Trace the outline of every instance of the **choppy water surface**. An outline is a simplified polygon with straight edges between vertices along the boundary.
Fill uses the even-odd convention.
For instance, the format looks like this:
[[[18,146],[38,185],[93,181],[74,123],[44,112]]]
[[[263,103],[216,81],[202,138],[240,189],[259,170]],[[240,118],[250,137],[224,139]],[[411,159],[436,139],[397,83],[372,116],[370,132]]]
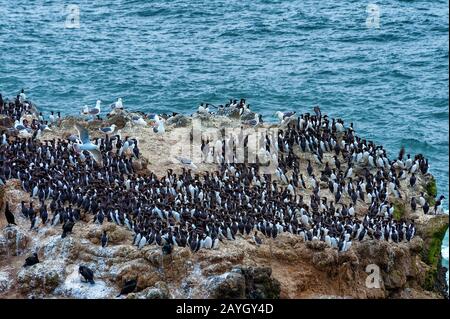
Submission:
[[[312,105],[320,105],[324,112],[354,122],[358,133],[386,146],[391,153],[397,153],[402,144],[411,153],[424,153],[430,159],[431,171],[437,178],[439,193],[449,194],[448,154],[449,150],[448,129],[449,104],[448,95],[448,34],[449,1],[376,1],[380,12],[379,28],[368,28],[366,24],[368,2],[356,1],[271,0],[261,1],[214,0],[184,1],[105,1],[99,2],[83,0],[70,2],[79,6],[80,28],[64,28],[68,12],[61,1],[0,0],[0,93],[10,96],[23,87],[43,110],[60,110],[64,113],[77,112],[85,104],[93,105],[98,98],[109,103],[117,97],[123,97],[126,107],[148,111],[173,111],[191,112],[201,100],[219,104],[231,97],[246,97],[253,109],[263,113],[266,119],[273,116],[275,110],[310,111]],[[448,232],[446,241],[446,263],[448,267]]]

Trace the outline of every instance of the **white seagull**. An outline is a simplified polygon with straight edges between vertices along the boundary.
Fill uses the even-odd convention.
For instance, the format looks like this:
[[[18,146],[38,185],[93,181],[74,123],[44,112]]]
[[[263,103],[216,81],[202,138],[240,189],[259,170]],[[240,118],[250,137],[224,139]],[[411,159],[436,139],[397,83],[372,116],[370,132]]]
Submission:
[[[101,163],[102,161],[102,157],[101,153],[99,149],[99,146],[94,144],[90,141],[89,134],[86,128],[76,123],[75,127],[79,133],[79,139],[80,139],[82,143],[74,143],[74,148],[77,153],[81,153],[81,151],[85,150],[89,152],[97,163]]]

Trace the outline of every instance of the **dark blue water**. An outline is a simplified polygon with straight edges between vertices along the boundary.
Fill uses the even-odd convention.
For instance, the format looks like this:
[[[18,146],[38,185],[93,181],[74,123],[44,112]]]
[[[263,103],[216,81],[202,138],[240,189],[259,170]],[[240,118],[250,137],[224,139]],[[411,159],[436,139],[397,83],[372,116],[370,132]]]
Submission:
[[[403,144],[410,153],[423,153],[430,159],[431,171],[438,179],[438,192],[448,194],[449,186],[448,137],[449,1],[375,1],[380,10],[380,28],[367,28],[366,1],[293,0],[249,1],[242,0],[162,1],[101,1],[70,1],[80,8],[80,29],[64,28],[67,14],[61,1],[0,0],[0,93],[10,96],[23,87],[42,110],[60,110],[64,113],[78,112],[84,104],[94,105],[96,98],[108,103],[121,96],[127,108],[156,112],[169,110],[191,112],[200,101],[219,103],[231,98],[246,97],[252,108],[264,114],[266,118],[272,117],[275,110],[310,111],[313,105],[320,105],[325,112],[354,122],[359,134],[386,146],[394,156]],[[446,239],[446,264],[448,267],[448,233]]]

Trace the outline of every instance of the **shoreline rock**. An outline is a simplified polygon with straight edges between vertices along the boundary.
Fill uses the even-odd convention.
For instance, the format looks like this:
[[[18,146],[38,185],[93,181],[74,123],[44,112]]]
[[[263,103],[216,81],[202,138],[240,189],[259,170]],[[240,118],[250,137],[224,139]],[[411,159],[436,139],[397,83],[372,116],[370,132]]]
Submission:
[[[417,223],[417,236],[409,243],[389,243],[385,241],[367,240],[355,242],[349,251],[339,252],[330,248],[323,241],[302,243],[299,238],[289,234],[280,234],[276,240],[266,238],[260,247],[256,247],[250,237],[239,235],[235,242],[223,242],[218,250],[200,251],[194,254],[187,248],[176,247],[171,256],[162,256],[160,248],[151,246],[140,250],[131,245],[131,232],[108,222],[102,226],[92,223],[91,216],[74,227],[73,234],[64,239],[52,227],[46,226],[28,235],[28,221],[20,216],[20,200],[27,202],[33,201],[17,180],[8,180],[6,185],[0,186],[0,208],[8,199],[19,226],[6,226],[3,213],[0,217],[0,258],[5,258],[0,263],[0,297],[7,297],[13,294],[24,298],[32,296],[47,298],[114,298],[125,280],[136,278],[138,282],[136,291],[125,297],[138,299],[181,298],[347,298],[448,298],[446,284],[445,271],[441,264],[440,248],[448,225],[448,215],[431,216],[411,212],[406,202],[396,201],[397,219],[412,217]],[[144,172],[153,171],[161,177],[168,167],[182,168],[170,162],[157,162],[151,154],[162,149],[163,145],[171,143],[164,140],[149,143],[146,139],[146,134],[152,134],[152,127],[138,127],[130,124],[132,114],[122,111],[107,117],[107,124],[115,123],[124,135],[141,137],[144,156],[133,164]],[[191,117],[177,115],[166,122],[169,130],[180,130],[182,136],[187,134],[186,127],[196,118],[206,122],[208,127],[221,128],[231,119],[227,117],[221,119],[206,115]],[[64,117],[54,131],[43,134],[43,139],[74,134],[73,124],[82,120],[77,117]],[[381,281],[379,289],[366,287],[367,267],[374,263],[380,268]],[[81,281],[76,269],[81,263],[95,270],[95,288]],[[24,256],[34,251],[44,258],[41,263],[28,268],[22,268]],[[421,182],[430,200],[435,192],[432,175]],[[105,123],[94,120],[86,124],[96,138],[102,134],[97,130]],[[103,249],[98,241],[103,230],[107,230],[109,235],[109,245]],[[0,125],[12,125],[3,119]],[[17,291],[11,291],[12,287],[20,285]],[[234,125],[240,126],[240,122],[234,121]]]

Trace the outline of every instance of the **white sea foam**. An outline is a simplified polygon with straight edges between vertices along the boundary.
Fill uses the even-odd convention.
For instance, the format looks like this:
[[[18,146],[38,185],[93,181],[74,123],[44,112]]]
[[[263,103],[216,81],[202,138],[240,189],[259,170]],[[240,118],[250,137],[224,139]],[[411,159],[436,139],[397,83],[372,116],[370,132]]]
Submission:
[[[448,261],[449,259],[449,247],[447,246],[445,247],[443,247],[442,252],[442,257]]]

